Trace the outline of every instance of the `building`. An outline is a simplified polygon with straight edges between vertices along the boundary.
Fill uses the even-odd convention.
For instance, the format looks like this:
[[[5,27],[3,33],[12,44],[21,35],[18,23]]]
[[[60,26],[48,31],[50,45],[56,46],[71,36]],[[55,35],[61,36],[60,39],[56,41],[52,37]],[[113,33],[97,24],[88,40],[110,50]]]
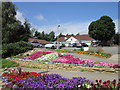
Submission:
[[[66,46],[70,44],[77,43],[82,42],[80,43],[85,43],[89,45],[91,45],[91,42],[94,41],[96,41],[88,35],[75,35],[77,36],[73,36],[61,37],[56,40],[56,42],[60,42],[65,44]]]
[[[49,41],[37,39],[35,38],[30,38],[29,37],[28,42],[38,42],[43,45],[50,43]]]

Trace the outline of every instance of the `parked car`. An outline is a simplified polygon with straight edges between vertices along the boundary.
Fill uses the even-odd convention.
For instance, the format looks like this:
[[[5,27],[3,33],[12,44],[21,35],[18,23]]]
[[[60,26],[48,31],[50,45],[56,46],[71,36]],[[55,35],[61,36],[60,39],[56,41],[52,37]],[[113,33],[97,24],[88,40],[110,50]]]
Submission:
[[[104,46],[105,45],[101,42],[94,42],[94,43],[90,45],[94,47],[100,46]]]
[[[30,43],[36,47],[43,47],[43,45],[36,41],[32,41],[34,42],[28,42]]]
[[[68,47],[73,47],[74,44],[69,44]]]
[[[81,48],[83,47],[87,47],[89,46],[85,43],[74,43],[73,47]]]
[[[62,44],[61,47],[66,47],[66,45],[64,44]]]
[[[85,43],[82,43],[82,47],[87,47],[89,46]]]
[[[52,42],[50,43],[45,45],[44,47],[46,48],[57,49],[57,46],[60,50],[62,48],[62,44],[57,42]]]

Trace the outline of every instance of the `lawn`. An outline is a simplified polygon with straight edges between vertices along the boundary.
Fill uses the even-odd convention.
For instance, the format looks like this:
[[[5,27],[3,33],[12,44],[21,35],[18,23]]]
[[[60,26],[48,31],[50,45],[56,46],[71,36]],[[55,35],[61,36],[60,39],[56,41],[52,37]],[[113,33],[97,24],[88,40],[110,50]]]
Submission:
[[[1,68],[5,68],[16,67],[20,65],[14,61],[7,60],[3,59],[0,59],[0,61],[2,65],[1,66],[3,67],[0,67]]]

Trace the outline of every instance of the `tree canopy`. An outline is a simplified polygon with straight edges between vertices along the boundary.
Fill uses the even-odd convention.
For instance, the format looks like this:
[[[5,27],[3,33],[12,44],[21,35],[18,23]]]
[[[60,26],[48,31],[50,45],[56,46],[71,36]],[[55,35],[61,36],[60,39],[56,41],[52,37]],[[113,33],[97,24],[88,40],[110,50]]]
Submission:
[[[22,23],[18,20],[17,20],[15,16],[16,14],[16,10],[17,10],[15,6],[12,2],[2,2],[2,43],[12,43],[17,42],[23,40],[23,41],[27,41],[30,36],[31,32],[30,34],[30,25],[28,21],[26,20],[23,26]]]
[[[91,22],[88,29],[89,29],[89,32],[88,32],[90,36],[96,40],[104,41],[108,41],[109,40],[114,36],[115,32],[115,24],[112,19],[108,16],[102,16],[101,18],[95,21]]]

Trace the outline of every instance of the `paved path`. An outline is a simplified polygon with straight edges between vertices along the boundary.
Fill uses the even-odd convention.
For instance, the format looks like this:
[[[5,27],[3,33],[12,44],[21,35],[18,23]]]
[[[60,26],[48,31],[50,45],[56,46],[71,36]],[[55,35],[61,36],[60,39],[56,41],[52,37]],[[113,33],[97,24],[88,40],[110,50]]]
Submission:
[[[89,72],[83,71],[85,72],[77,71],[72,71],[58,70],[43,69],[37,69],[23,68],[23,70],[28,71],[32,71],[41,73],[54,74],[59,74],[66,78],[79,77],[85,77],[90,80],[95,81],[97,79],[99,79],[100,81],[100,79],[104,81],[105,80],[111,80],[115,79],[118,80],[118,73],[110,73],[106,72],[102,73],[98,72]]]

